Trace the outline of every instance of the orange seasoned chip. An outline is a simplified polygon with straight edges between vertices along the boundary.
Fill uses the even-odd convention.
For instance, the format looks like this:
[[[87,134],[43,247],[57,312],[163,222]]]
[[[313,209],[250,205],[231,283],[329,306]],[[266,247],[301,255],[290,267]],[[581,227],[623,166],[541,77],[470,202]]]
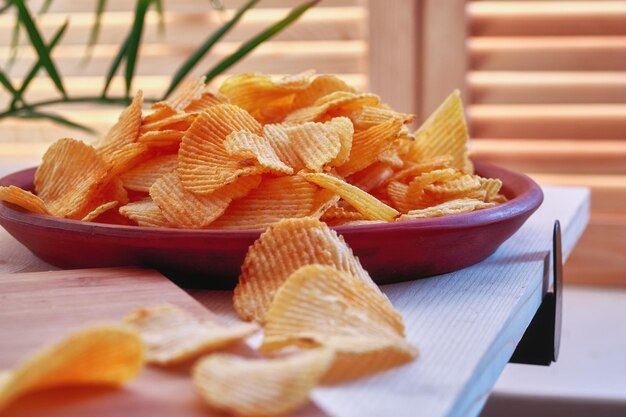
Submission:
[[[357,92],[353,88],[347,85],[344,81],[333,75],[321,75],[312,80],[309,86],[304,89],[297,92],[293,101],[292,108],[293,110],[313,105],[319,98],[338,91],[344,91],[353,93]]]
[[[319,98],[313,105],[296,110],[292,112],[286,117],[284,121],[290,123],[300,123],[320,121],[339,116],[348,116],[354,111],[366,106],[370,106],[377,105],[380,100],[378,96],[370,93],[355,93],[347,91],[336,91]]]
[[[202,397],[211,407],[239,416],[263,417],[287,414],[296,410],[307,402],[310,393],[327,371],[334,358],[334,352],[326,349],[317,349],[272,359],[249,359],[230,354],[214,354],[203,359],[194,367],[193,374],[194,385]]]
[[[149,150],[148,146],[142,143],[129,143],[111,151],[109,154],[104,155],[104,160],[109,166],[111,176],[117,176],[129,170],[147,158],[149,158],[148,150]]]
[[[408,211],[408,213],[400,216],[397,220],[402,221],[418,219],[424,218],[445,216],[455,214],[465,213],[495,206],[497,204],[492,202],[486,203],[480,200],[467,198],[452,200],[438,205],[422,209]]]
[[[41,350],[15,370],[5,375],[0,384],[0,410],[25,394],[46,389],[73,386],[119,386],[135,377],[143,367],[144,346],[140,338],[135,332],[116,326],[99,326],[75,332],[63,340]]]
[[[108,132],[102,140],[96,145],[97,153],[106,160],[111,160],[114,153],[119,149],[129,144],[136,142],[138,137],[142,121],[143,93],[140,90],[135,96],[130,104],[121,114],[118,120]]]
[[[356,210],[343,207],[331,207],[321,216],[321,220],[327,223],[332,225],[336,222],[342,223],[346,221],[356,221],[367,220],[365,216]]]
[[[378,289],[344,240],[326,225],[317,219],[308,217],[300,219],[287,219],[270,226],[250,248],[243,263],[238,285],[235,289],[233,299],[235,310],[242,319],[263,322],[265,313],[276,291],[290,274],[302,266],[315,263],[333,266],[340,270],[345,271],[366,282],[378,291]]]
[[[298,218],[308,216],[313,210],[318,187],[310,183],[299,176],[288,176],[275,178],[265,177],[257,188],[253,190],[246,196],[236,201],[232,202],[224,214],[215,220],[210,226],[211,228],[226,229],[263,229],[275,222],[288,218]]]
[[[415,119],[415,115],[401,113],[393,110],[392,109],[379,106],[366,106],[351,115],[351,119],[357,131],[365,130],[377,125],[387,122],[392,119],[396,119],[400,120],[402,124],[412,123]]]
[[[116,207],[120,204],[118,201],[110,201],[97,207],[90,212],[84,217],[80,220],[87,222],[93,221],[95,219],[99,216],[108,211]]]
[[[152,113],[145,115],[142,119],[142,124],[148,124],[167,118],[177,113],[175,111],[166,106],[158,106]],[[155,103],[153,107],[157,104]]]
[[[144,192],[149,192],[151,186],[162,176],[175,171],[178,164],[178,158],[176,154],[170,155],[162,155],[146,161],[134,167],[120,176],[124,186],[128,190]]]
[[[277,80],[268,75],[256,73],[244,73],[227,78],[220,87],[219,92],[230,100],[230,102],[248,111],[256,119],[263,124],[279,122],[292,107],[296,92],[303,90],[309,86],[313,72],[307,72],[283,78]]]
[[[184,83],[177,89],[165,100],[158,102],[153,105],[153,108],[157,109],[163,107],[167,107],[175,112],[179,112],[186,109],[193,101],[200,100],[205,87],[205,76],[203,76],[190,80]]]
[[[181,181],[186,189],[195,193],[208,194],[228,183],[234,182],[238,177],[263,172],[264,170],[255,159],[236,157],[228,153],[223,142],[230,133],[245,130],[258,135],[262,133],[262,126],[244,110],[236,106],[227,104],[210,107],[198,116],[183,138],[179,152],[179,161],[178,172]]]
[[[311,182],[336,193],[343,199],[364,215],[368,220],[378,220],[391,221],[399,214],[398,211],[388,206],[366,192],[354,186],[347,183],[343,180],[327,174],[321,173],[300,173],[304,178]]]
[[[4,201],[16,205],[29,212],[37,214],[48,214],[48,211],[44,202],[37,196],[20,188],[10,185],[12,186],[0,186],[0,201]]]
[[[205,91],[201,94],[200,98],[191,101],[187,107],[183,110],[188,113],[198,113],[202,112],[207,109],[216,105],[223,104],[228,104],[229,102],[226,97],[208,92],[205,87]]]
[[[453,158],[451,166],[467,173],[473,173],[473,167],[468,155],[468,132],[459,91],[455,90],[433,113],[414,134],[416,139],[413,145],[413,151],[418,158],[416,162],[421,162],[449,154]]]
[[[449,168],[452,161],[452,157],[448,155],[435,158],[426,162],[420,163],[409,162],[407,167],[397,172],[389,178],[389,181],[404,181],[407,179],[411,179],[424,173],[440,169]]]
[[[149,131],[144,133],[138,138],[138,142],[146,145],[150,148],[167,148],[176,147],[180,144],[185,133],[184,131],[174,130],[158,130],[156,131]]]
[[[186,131],[191,125],[197,116],[195,113],[176,113],[172,115],[150,123],[145,123],[141,126],[140,133],[145,134],[146,132],[164,130],[173,130]]]
[[[221,324],[217,319],[211,320],[203,320],[176,306],[167,304],[137,309],[124,319],[124,323],[140,335],[146,346],[146,359],[147,363],[165,366],[176,364],[199,356],[204,353],[227,347],[244,339],[258,331],[258,326],[251,323],[242,323],[228,327]]]
[[[264,134],[280,158],[297,171],[306,168],[317,172],[322,170],[327,165],[334,165],[345,162],[350,152],[353,130],[351,122],[347,118],[339,117],[324,123],[305,123],[298,125],[265,125]]]
[[[251,158],[256,159],[261,166],[277,174],[293,174],[293,169],[280,160],[270,142],[265,138],[245,130],[241,130],[229,134],[224,141],[224,146],[229,154],[242,159]]]
[[[394,174],[393,168],[384,163],[374,163],[368,167],[354,174],[347,178],[347,182],[367,192],[369,192],[385,184]]]
[[[403,337],[402,317],[381,293],[352,275],[324,265],[307,265],[294,272],[277,291],[267,313],[261,352],[267,352],[294,345],[305,348],[326,347],[336,352],[336,358],[325,378],[326,382],[335,382],[364,376],[406,363],[417,357],[417,351]]]
[[[146,199],[139,201],[133,202],[120,207],[119,212],[121,215],[135,222],[140,226],[147,227],[173,227],[171,223],[166,219],[158,205],[151,199]]]
[[[218,189],[209,194],[199,195],[185,189],[177,174],[173,172],[165,175],[155,182],[150,189],[150,195],[161,210],[163,215],[171,225],[181,228],[204,228],[223,214],[233,199],[244,197],[251,190],[259,185],[261,180],[260,176],[245,176],[234,182]]]
[[[335,206],[340,200],[340,196],[333,191],[324,189],[318,189],[315,194],[313,205],[311,212],[309,215],[310,217],[319,218],[330,208]]]
[[[400,120],[394,118],[388,121],[370,128],[364,131],[354,134],[352,142],[352,147],[348,158],[346,162],[337,168],[338,173],[344,176],[350,175],[366,168],[376,162],[382,152],[389,148],[396,139],[402,125]]]
[[[435,183],[429,184],[423,187],[424,191],[429,194],[435,199],[442,200],[454,199],[471,193],[478,190],[483,186],[479,178],[479,177],[467,174],[465,174],[439,184]]]
[[[110,172],[108,166],[92,147],[74,139],[61,139],[49,147],[44,156],[41,164],[36,172],[34,182],[37,195],[43,200],[49,212],[56,216],[77,219],[81,219],[94,208],[92,202],[107,185],[110,178]]]

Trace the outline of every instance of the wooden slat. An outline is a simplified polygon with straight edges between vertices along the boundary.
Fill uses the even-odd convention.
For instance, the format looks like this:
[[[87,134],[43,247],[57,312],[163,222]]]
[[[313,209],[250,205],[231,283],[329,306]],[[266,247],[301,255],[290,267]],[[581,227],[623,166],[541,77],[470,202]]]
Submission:
[[[480,160],[494,163],[521,172],[528,172],[562,174],[585,174],[626,175],[626,143],[621,141],[599,140],[577,140],[525,139],[479,139],[472,141],[472,151],[475,158]]]
[[[468,83],[472,102],[478,104],[525,104],[540,103],[545,104],[566,103],[626,103],[626,72],[537,72],[515,71],[473,71],[468,73]]]
[[[626,215],[626,175],[604,175],[542,174],[529,173],[529,175],[539,183],[543,185],[551,185],[581,187],[586,187],[590,188],[592,193],[591,202],[592,213],[606,215]]]
[[[475,36],[543,36],[576,35],[626,35],[626,2],[590,1],[513,1],[509,2],[497,1],[474,2],[469,2],[467,9],[471,23],[471,33]]]
[[[593,37],[473,37],[469,39],[470,57],[470,68],[476,70],[553,71],[619,71],[626,70],[626,37],[620,36],[598,36]]]
[[[364,41],[296,41],[292,42],[269,42],[258,47],[255,52],[230,69],[229,72],[256,71],[272,73],[279,67],[282,72],[295,73],[314,68],[319,72],[344,73],[365,72],[365,53],[367,46]],[[58,46],[53,53],[58,70],[65,75],[103,75],[120,47],[116,45],[96,45],[93,57],[87,65],[81,65],[84,54],[84,46]],[[141,57],[137,66],[137,73],[141,75],[152,75],[173,74],[185,58],[193,52],[193,47],[182,48],[163,45],[144,45],[141,50]],[[230,42],[225,42],[216,45],[211,54],[200,62],[197,67],[197,73],[201,74],[227,55],[235,51],[239,44]],[[34,54],[30,49],[23,52],[12,67],[11,75],[22,76],[31,67]],[[9,54],[9,48],[0,48],[0,61],[7,58]]]
[[[626,216],[592,216],[590,223],[577,246],[565,266],[564,274],[566,283],[570,283],[598,285],[617,285],[622,286],[626,285]]]
[[[473,105],[469,107],[468,113],[471,124],[472,136],[479,138],[509,138],[530,139],[534,138],[577,139],[624,139],[626,135],[626,105],[598,105]]]
[[[386,102],[395,108],[418,115],[421,114],[420,106],[421,102],[421,72],[420,47],[418,27],[415,23],[419,19],[420,1],[406,0],[398,0],[389,2],[375,1],[369,1],[369,79],[371,90],[383,96]]]
[[[299,21],[277,35],[273,40],[356,40],[365,38],[365,28],[366,10],[361,7],[338,7],[336,8],[313,8],[303,15]],[[165,44],[172,46],[192,47],[198,45],[201,40],[206,38],[234,14],[232,10],[220,13],[208,11],[203,13],[190,13],[170,12],[165,17],[166,32],[160,34],[157,29],[158,17],[155,12],[148,12],[142,41],[145,44]],[[240,41],[248,39],[282,18],[290,11],[286,8],[279,9],[252,9],[242,19],[222,40],[226,41]],[[107,13],[103,15],[98,42],[102,44],[120,44],[125,39],[133,21],[133,11]],[[72,13],[69,26],[60,45],[85,45],[90,35],[93,23],[93,13]],[[64,14],[48,14],[39,19],[39,27],[45,37],[51,38],[68,17]],[[0,33],[11,33],[14,23],[14,17],[9,15],[0,15]],[[10,46],[11,36],[1,36],[0,46]],[[28,43],[25,35],[22,39],[23,46]]]

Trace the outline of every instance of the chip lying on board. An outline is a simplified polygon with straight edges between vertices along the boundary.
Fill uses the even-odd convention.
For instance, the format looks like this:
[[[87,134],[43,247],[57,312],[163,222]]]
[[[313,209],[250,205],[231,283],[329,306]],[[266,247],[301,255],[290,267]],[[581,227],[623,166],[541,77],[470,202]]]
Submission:
[[[0,410],[22,395],[38,390],[71,386],[118,386],[135,377],[143,367],[144,359],[144,345],[137,333],[119,326],[98,326],[75,332],[62,341],[41,350],[13,371],[0,375]]]
[[[313,349],[308,351],[273,359],[249,359],[229,354],[217,354],[211,355],[200,361],[193,369],[193,379],[195,387],[208,404],[216,409],[243,416],[265,416],[282,415],[298,409],[308,400],[309,393],[320,381],[327,372],[334,358],[334,351],[326,349]]]
[[[139,333],[147,348],[146,361],[151,364],[166,366],[185,361],[207,352],[228,346],[244,339],[257,331],[259,326],[249,323],[243,323],[228,327],[221,324],[216,320],[201,320],[188,312],[172,305],[161,305],[152,307],[141,308],[131,313],[124,321],[126,325]]]
[[[143,96],[140,91],[109,131],[94,147],[72,139],[59,139],[46,153],[35,177],[35,197],[12,190],[0,192],[0,199],[34,213],[95,222],[116,217],[103,215],[115,209],[131,223],[147,227],[234,229],[264,229],[269,223],[283,218],[316,217],[335,225],[415,220],[433,216],[450,215],[488,208],[506,201],[500,191],[501,181],[475,175],[468,154],[468,132],[459,91],[453,92],[419,129],[411,134],[409,127],[416,117],[393,109],[374,94],[358,92],[337,77],[307,72],[278,79],[259,73],[238,74],[225,80],[217,93],[209,92],[203,77],[188,82],[166,100],[152,104],[153,112],[142,114]],[[425,210],[462,199],[470,199],[484,204],[465,205],[463,210]],[[303,193],[291,197],[291,182]],[[305,193],[302,178],[310,184]]]

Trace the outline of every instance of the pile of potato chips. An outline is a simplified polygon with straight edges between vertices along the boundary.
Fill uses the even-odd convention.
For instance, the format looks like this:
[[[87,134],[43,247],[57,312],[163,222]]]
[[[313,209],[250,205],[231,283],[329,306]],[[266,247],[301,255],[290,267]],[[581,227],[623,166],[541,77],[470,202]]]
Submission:
[[[335,76],[307,73],[276,80],[264,74],[249,73],[232,76],[223,83],[216,95],[206,90],[203,77],[188,83],[169,99],[154,104],[152,113],[142,115],[143,99],[140,91],[105,137],[95,147],[73,139],[60,139],[48,149],[35,176],[35,195],[15,187],[0,187],[0,199],[17,205],[30,212],[86,221],[157,227],[229,229],[262,229],[279,220],[287,218],[317,217],[331,226],[408,220],[466,212],[491,207],[506,200],[499,192],[502,182],[474,175],[467,149],[468,134],[459,93],[453,92],[416,132],[410,133],[408,127],[415,117],[392,109],[373,94],[357,92]]]
[[[85,329],[42,351],[11,373],[0,374],[0,410],[24,394],[41,389],[82,385],[121,385],[138,374],[144,363],[162,367],[197,360],[192,370],[193,382],[199,394],[211,408],[243,416],[269,416],[286,414],[299,408],[307,402],[311,391],[318,385],[336,384],[372,375],[409,362],[417,357],[419,351],[405,340],[403,319],[363,268],[341,236],[317,218],[308,217],[297,219],[286,219],[271,225],[248,250],[234,296],[235,309],[242,319],[255,322],[224,326],[215,316],[201,319],[176,306],[163,305],[141,308],[128,315],[122,323]],[[259,324],[263,325],[263,339],[256,353],[246,356],[217,351],[226,349],[260,330]]]

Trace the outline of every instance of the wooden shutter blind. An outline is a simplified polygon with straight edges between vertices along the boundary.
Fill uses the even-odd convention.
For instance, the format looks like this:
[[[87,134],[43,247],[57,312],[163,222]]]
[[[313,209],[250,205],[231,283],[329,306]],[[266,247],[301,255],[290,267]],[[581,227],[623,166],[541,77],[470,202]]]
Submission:
[[[470,36],[468,40],[469,69],[467,77],[470,103],[468,112],[477,156],[530,174],[544,184],[579,185],[592,187],[592,216],[590,225],[568,268],[570,282],[626,283],[626,1],[470,1],[467,5]]]
[[[325,0],[302,16],[300,20],[257,49],[227,72],[257,71],[278,74],[296,73],[314,68],[319,72],[334,73],[360,88],[366,88],[367,43],[366,38],[367,8],[364,0]],[[70,25],[61,43],[55,48],[53,55],[64,78],[66,88],[71,95],[96,95],[101,90],[106,72],[121,43],[131,27],[135,2],[126,0],[108,0],[98,43],[93,50],[93,57],[86,64],[82,61],[93,22],[97,0],[54,0],[48,12],[37,20],[48,41],[68,17]],[[152,9],[148,14],[134,89],[141,88],[147,96],[157,97],[165,91],[170,79],[184,59],[223,22],[230,18],[246,0],[223,0],[224,11],[213,10],[208,0],[165,0],[165,33],[158,34],[158,16]],[[71,136],[86,139],[86,134],[48,123],[16,120],[1,120],[0,159],[11,160],[20,155],[35,161],[49,143],[60,137]],[[247,13],[238,25],[215,47],[210,55],[195,68],[194,74],[201,75],[228,53],[234,51],[241,43],[282,18],[294,7],[304,1],[282,0],[263,0]],[[51,109],[69,118],[78,120],[103,131],[115,121],[120,111],[120,107],[65,104]],[[32,65],[35,55],[22,33],[22,46],[10,72],[12,79],[19,81]],[[0,16],[0,63],[4,69],[10,53],[11,34],[15,15],[6,13]],[[26,98],[35,101],[58,96],[47,77],[40,77],[30,85]],[[123,91],[123,69],[112,85],[111,95],[121,95]],[[27,2],[34,14],[41,7],[43,0],[31,0]],[[0,91],[0,101],[3,105],[8,99],[6,92]],[[216,84],[224,78],[218,77]]]

